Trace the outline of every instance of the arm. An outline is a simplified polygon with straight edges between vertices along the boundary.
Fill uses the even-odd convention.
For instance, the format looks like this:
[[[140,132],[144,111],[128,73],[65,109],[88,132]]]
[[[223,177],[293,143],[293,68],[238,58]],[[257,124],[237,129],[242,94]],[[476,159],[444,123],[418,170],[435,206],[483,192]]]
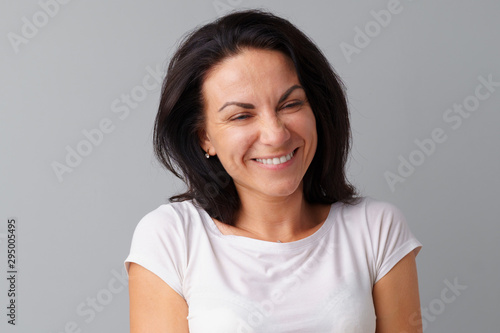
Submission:
[[[186,301],[176,292],[162,280],[158,276],[141,266],[132,262],[129,268],[129,285],[130,307],[130,333],[189,333],[188,322],[186,318],[188,314],[188,307]]]
[[[377,318],[376,325],[376,333],[422,333],[422,328],[417,271],[414,252],[412,251],[402,259],[382,278],[374,285],[373,292],[374,305]]]

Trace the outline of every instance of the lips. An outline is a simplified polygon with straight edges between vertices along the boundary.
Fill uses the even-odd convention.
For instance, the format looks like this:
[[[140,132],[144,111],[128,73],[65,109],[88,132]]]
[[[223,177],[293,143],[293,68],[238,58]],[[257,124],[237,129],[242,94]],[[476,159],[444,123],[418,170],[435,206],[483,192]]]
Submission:
[[[294,156],[295,150],[290,153],[286,155],[281,156],[272,158],[268,158],[260,159],[258,158],[254,160],[257,161],[257,162],[268,165],[277,165],[282,164],[288,161]]]

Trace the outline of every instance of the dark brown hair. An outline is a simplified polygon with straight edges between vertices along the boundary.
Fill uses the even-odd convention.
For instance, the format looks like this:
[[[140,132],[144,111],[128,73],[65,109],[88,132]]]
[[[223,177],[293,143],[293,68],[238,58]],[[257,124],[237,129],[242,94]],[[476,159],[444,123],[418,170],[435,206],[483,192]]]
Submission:
[[[345,174],[345,166],[350,148],[351,136],[348,109],[343,85],[326,58],[310,39],[288,21],[270,13],[258,10],[248,10],[229,14],[195,30],[186,37],[171,60],[163,85],[161,99],[154,127],[154,147],[156,156],[165,167],[187,184],[187,192],[170,197],[170,201],[192,200],[207,211],[210,216],[231,225],[240,206],[240,201],[234,183],[216,156],[206,159],[200,144],[199,135],[204,127],[202,88],[204,77],[211,68],[226,58],[238,54],[243,48],[255,48],[282,52],[293,61],[299,80],[305,91],[316,120],[318,143],[315,155],[303,179],[304,198],[307,202],[329,204],[339,201],[350,203],[355,199],[356,190],[348,181]]]

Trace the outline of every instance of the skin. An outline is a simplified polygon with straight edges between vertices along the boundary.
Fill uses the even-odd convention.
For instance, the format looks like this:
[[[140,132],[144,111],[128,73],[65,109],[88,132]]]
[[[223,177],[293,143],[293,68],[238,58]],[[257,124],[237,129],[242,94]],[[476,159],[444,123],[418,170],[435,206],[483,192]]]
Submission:
[[[374,305],[377,318],[376,325],[376,333],[389,333],[393,332],[402,333],[422,333],[422,327],[417,269],[414,252],[412,251],[402,259],[382,278],[374,285],[373,292]]]
[[[188,307],[185,299],[178,294],[167,284],[156,275],[142,266],[134,263],[130,263],[129,272],[130,333],[189,333],[187,317],[188,313]]]
[[[206,128],[200,136],[203,149],[211,155],[216,155],[234,182],[242,205],[233,227],[214,221],[223,232],[271,241],[279,240],[285,242],[301,239],[314,232],[327,217],[329,206],[311,205],[305,202],[302,189],[302,180],[315,154],[317,143],[316,122],[304,90],[301,86],[291,61],[287,56],[275,51],[247,49],[237,55],[226,59],[211,70],[205,79],[202,89],[205,100]],[[271,158],[284,156],[295,151],[293,158],[288,162],[278,166],[271,166],[260,163],[255,159]]]
[[[316,125],[314,116],[290,59],[276,51],[245,49],[236,55],[225,59],[208,73],[202,88],[205,101],[206,128],[200,135],[200,146],[212,156],[216,155],[234,181],[242,206],[234,226],[229,226],[213,219],[223,234],[232,234],[270,241],[288,242],[304,238],[314,233],[324,223],[329,211],[329,205],[311,205],[305,202],[302,192],[302,179],[314,156],[317,145]],[[131,263],[129,275],[131,333],[153,332],[188,332],[187,314],[189,310],[185,300],[158,277],[140,265]],[[376,283],[373,289],[373,297],[377,320],[377,333],[410,333],[421,332],[419,310],[420,306],[415,258],[413,251],[395,265],[392,270]],[[291,160],[279,166],[264,165],[255,160],[286,155],[295,152]]]

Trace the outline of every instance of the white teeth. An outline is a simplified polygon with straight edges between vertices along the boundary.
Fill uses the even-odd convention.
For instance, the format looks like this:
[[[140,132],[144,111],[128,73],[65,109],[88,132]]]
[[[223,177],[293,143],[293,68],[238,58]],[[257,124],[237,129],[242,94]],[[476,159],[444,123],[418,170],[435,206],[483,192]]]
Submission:
[[[261,163],[263,164],[267,164],[278,165],[284,163],[288,161],[293,157],[294,153],[295,152],[291,152],[290,154],[284,156],[272,158],[264,159],[258,159],[257,157],[256,161]]]

